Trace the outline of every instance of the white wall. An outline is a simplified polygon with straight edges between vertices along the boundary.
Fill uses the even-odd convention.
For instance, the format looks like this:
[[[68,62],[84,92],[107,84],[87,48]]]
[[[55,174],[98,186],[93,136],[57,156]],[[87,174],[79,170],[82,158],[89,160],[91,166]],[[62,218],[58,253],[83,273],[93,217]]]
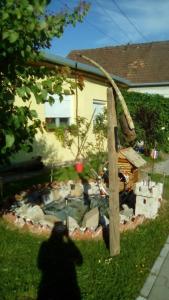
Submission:
[[[128,91],[130,91],[142,93],[154,94],[158,94],[163,96],[169,98],[169,86],[161,86],[159,87],[137,87],[129,88]]]
[[[42,160],[46,165],[50,165],[55,163],[67,161],[74,160],[77,150],[76,148],[73,155],[69,149],[65,149],[56,138],[54,132],[46,131],[44,129],[43,133],[39,131],[35,138],[34,145],[34,149],[32,153],[27,153],[19,152],[13,156],[13,162],[17,162],[24,161],[36,156],[42,156]],[[103,82],[90,80],[86,77],[84,83],[85,85],[82,91],[78,89],[78,115],[86,118],[90,122],[92,116],[94,111],[93,100],[96,99],[102,103],[106,104],[107,98],[107,85]],[[45,122],[45,117],[49,116],[50,117],[68,117],[70,112],[71,117],[71,121],[74,122],[76,115],[76,95],[65,96],[70,105],[67,106],[64,98],[63,102],[56,101],[57,105],[51,106],[47,104],[37,104],[33,96],[32,95],[31,109],[35,109],[37,111],[39,119],[43,122]],[[87,142],[95,142],[92,125],[88,132],[87,138]],[[22,99],[16,98],[16,105],[23,105]],[[59,98],[56,95],[56,100]]]

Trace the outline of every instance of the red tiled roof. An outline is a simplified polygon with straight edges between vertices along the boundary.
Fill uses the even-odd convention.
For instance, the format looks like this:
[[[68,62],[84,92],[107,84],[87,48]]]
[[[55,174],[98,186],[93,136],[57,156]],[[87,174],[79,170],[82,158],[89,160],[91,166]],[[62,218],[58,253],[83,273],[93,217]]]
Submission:
[[[68,58],[85,63],[89,63],[79,56],[83,54],[93,59],[97,62],[103,67],[111,74],[125,78],[129,80],[133,83],[146,83],[169,82],[169,41],[164,41],[162,42],[157,42],[138,44],[131,44],[119,46],[99,48],[94,49],[78,50],[73,50],[68,54]]]

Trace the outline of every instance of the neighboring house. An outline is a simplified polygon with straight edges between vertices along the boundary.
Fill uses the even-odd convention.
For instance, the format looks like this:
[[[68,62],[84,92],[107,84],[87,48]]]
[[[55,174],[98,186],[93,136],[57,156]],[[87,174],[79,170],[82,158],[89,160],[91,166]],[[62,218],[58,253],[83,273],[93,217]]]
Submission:
[[[85,63],[87,62],[78,54],[85,55],[99,63],[103,67],[111,74],[124,78],[128,81],[128,86],[130,91],[134,91],[143,93],[158,94],[162,95],[165,97],[169,97],[169,53],[169,41],[165,41],[161,42],[157,42],[138,44],[130,44],[126,45],[83,50],[74,50],[69,53],[68,58]]]
[[[32,101],[31,108],[36,110],[41,121],[52,126],[68,125],[75,122],[77,109],[77,98],[78,100],[78,115],[85,118],[90,122],[93,112],[95,111],[95,118],[98,113],[103,112],[107,98],[107,88],[109,85],[107,80],[101,72],[97,68],[57,56],[48,54],[43,54],[43,58],[42,65],[47,63],[48,65],[67,66],[71,68],[72,72],[72,80],[75,80],[76,74],[83,76],[84,80],[84,87],[82,91],[78,89],[77,94],[69,95],[65,95],[63,100],[61,103],[57,95],[55,95],[55,102],[52,106],[47,103],[43,104],[37,104],[34,98],[32,96]],[[36,135],[34,145],[34,152],[29,154],[21,153],[18,154],[13,157],[13,161],[24,161],[36,156],[41,156],[43,160],[46,164],[54,164],[60,162],[73,160],[75,158],[70,151],[62,147],[56,138],[54,132],[50,131],[44,131],[42,135],[41,131]],[[115,75],[114,79],[119,86],[126,88],[128,87],[128,81]],[[91,126],[88,136],[89,141],[94,141],[93,131]],[[17,98],[16,101],[17,105],[22,105],[21,99]]]

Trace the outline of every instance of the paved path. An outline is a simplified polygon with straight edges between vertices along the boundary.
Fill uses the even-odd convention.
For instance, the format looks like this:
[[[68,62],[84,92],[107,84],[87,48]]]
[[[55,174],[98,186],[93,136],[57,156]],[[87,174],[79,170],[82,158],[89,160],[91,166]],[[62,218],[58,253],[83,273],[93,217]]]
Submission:
[[[154,171],[155,173],[169,175],[169,159],[166,160],[158,163],[155,163],[154,167]]]
[[[143,287],[140,292],[140,296],[135,300],[169,300],[169,236],[165,244],[153,266],[147,279]]]

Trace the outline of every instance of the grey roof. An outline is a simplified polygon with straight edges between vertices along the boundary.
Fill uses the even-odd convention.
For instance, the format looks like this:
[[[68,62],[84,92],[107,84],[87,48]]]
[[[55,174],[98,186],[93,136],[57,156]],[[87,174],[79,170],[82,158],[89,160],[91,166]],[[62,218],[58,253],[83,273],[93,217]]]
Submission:
[[[105,75],[97,68],[90,65],[86,64],[76,61],[72,60],[73,59],[66,58],[56,55],[44,52],[41,52],[42,57],[43,61],[48,62],[54,64],[65,66],[69,66],[70,68],[75,69],[89,73],[95,75],[105,78]],[[111,73],[111,75],[114,80],[126,85],[129,86],[131,85],[131,82],[119,76],[113,75]]]

